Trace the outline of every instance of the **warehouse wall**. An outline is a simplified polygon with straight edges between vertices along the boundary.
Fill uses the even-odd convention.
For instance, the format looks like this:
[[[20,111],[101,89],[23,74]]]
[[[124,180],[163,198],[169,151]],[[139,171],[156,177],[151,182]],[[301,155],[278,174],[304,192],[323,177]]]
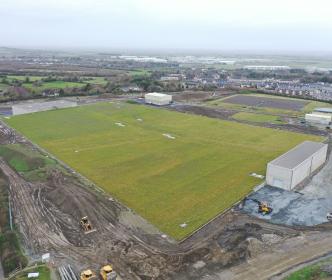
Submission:
[[[288,190],[291,190],[311,175],[311,173],[318,169],[319,167],[323,165],[326,160],[327,155],[328,145],[326,144],[318,151],[293,169],[293,170],[274,165],[270,163],[267,166],[266,180],[267,184],[273,186],[281,188]]]
[[[150,104],[161,105],[166,105],[170,104],[172,100],[172,96],[170,95],[160,96],[162,97],[156,96],[150,96],[146,95],[145,98],[145,102]]]
[[[326,115],[314,114],[306,114],[305,116],[305,120],[308,122],[316,123],[320,124],[327,125],[331,122],[331,116]]]
[[[50,110],[57,109],[75,107],[77,106],[77,102],[68,101],[64,100],[59,100],[57,101],[36,102],[30,102],[25,104],[13,105],[12,107],[12,111],[13,115],[18,115],[31,113]]]
[[[286,190],[291,190],[291,186],[292,170],[273,165],[274,164],[269,163],[267,166],[266,180],[267,184],[273,186],[285,189]]]
[[[295,187],[310,175],[311,171],[311,167],[312,157],[309,157],[299,165],[293,170],[293,174],[291,188],[292,189]]]
[[[312,159],[311,172],[313,172],[319,168],[326,160],[327,155],[328,145],[325,145],[324,147],[315,154],[314,155]]]

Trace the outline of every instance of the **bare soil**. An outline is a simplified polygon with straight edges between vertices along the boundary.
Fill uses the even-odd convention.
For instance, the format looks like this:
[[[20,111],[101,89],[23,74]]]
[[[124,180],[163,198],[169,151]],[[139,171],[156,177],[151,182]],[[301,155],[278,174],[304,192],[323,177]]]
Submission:
[[[264,107],[280,109],[296,111],[300,111],[305,105],[309,103],[308,101],[298,100],[290,100],[278,98],[259,97],[244,95],[237,95],[223,100],[226,103],[238,104],[257,107]]]

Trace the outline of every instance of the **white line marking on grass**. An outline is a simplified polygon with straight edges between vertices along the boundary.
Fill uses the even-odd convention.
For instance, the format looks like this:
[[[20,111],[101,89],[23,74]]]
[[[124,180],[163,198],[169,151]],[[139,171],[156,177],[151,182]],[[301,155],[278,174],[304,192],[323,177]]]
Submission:
[[[251,173],[250,176],[261,179],[264,179],[264,177],[265,176],[261,175],[255,173]]]
[[[175,139],[175,137],[169,134],[161,134],[164,136],[170,139]]]
[[[120,127],[125,127],[125,125],[124,124],[120,122],[116,122],[115,124]]]

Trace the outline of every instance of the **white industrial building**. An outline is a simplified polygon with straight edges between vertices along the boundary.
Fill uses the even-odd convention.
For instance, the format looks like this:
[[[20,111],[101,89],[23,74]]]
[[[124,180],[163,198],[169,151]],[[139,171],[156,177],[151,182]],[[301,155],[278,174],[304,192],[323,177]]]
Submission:
[[[34,102],[34,101],[17,104],[12,106],[12,114],[14,115],[18,115],[31,113],[56,109],[66,108],[75,107],[77,106],[77,102],[70,101],[66,100],[58,100],[54,101],[36,102]]]
[[[155,93],[151,93],[145,94],[145,103],[150,104],[162,106],[163,105],[167,105],[171,103],[172,101],[172,95],[165,94],[159,93],[153,92]]]
[[[316,170],[323,165],[326,160],[327,155],[328,145],[322,143],[309,141],[305,141],[291,150],[267,164],[266,182],[268,185],[288,190],[291,190],[302,182],[312,174]]]
[[[305,118],[306,122],[316,124],[326,125],[330,125],[330,124],[332,120],[332,115],[322,113],[314,112],[313,113],[307,114],[306,113]]]

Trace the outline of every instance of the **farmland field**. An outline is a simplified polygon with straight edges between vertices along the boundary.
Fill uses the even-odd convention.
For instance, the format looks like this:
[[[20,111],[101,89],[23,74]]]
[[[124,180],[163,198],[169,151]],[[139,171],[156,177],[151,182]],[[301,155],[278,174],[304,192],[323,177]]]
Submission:
[[[55,81],[53,82],[45,82],[43,83],[39,86],[35,86],[34,84],[28,83],[23,83],[23,86],[27,88],[28,89],[36,89],[37,91],[41,91],[47,89],[56,89],[75,88],[80,88],[86,85],[84,84],[86,83],[73,82],[59,81]]]
[[[276,130],[170,111],[141,105],[134,105],[126,103],[101,103],[87,106],[29,114],[4,119],[7,123],[85,176],[155,225],[164,232],[177,239],[181,239],[249,193],[261,180],[248,176],[252,172],[265,175],[266,163],[303,141],[310,140],[321,141],[321,137]],[[183,223],[187,223],[186,228],[179,227]]]

